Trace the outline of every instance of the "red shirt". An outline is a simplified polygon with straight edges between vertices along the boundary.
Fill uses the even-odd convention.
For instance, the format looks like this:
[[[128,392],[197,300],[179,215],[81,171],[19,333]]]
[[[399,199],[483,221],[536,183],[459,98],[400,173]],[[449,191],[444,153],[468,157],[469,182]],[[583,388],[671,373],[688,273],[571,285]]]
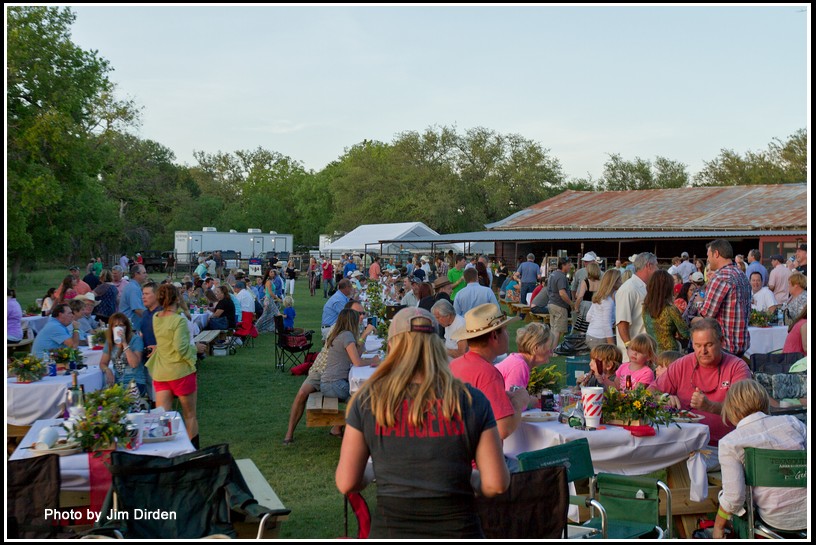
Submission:
[[[515,411],[508,395],[504,388],[504,380],[501,374],[495,366],[474,352],[467,352],[462,356],[450,362],[450,369],[454,376],[478,389],[486,396],[490,403],[496,421],[513,415]]]
[[[739,381],[751,378],[751,372],[745,361],[727,352],[722,352],[722,360],[719,366],[710,368],[704,368],[697,363],[696,355],[692,353],[681,358],[672,363],[664,374],[657,378],[653,384],[659,391],[678,396],[683,409],[691,410],[690,401],[695,388],[699,388],[709,400],[722,403],[731,385]],[[708,425],[710,430],[710,444],[716,446],[721,438],[733,429],[723,423],[721,415],[693,409],[694,413],[705,417],[701,422]]]
[[[322,279],[332,279],[334,274],[333,267],[332,263],[327,261],[327,262],[323,263],[322,268]]]

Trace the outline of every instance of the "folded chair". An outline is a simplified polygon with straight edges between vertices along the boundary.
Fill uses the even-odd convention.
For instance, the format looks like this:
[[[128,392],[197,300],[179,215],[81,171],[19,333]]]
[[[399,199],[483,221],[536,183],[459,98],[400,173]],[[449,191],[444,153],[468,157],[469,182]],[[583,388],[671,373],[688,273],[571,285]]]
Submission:
[[[762,537],[770,539],[807,539],[807,533],[806,529],[794,532],[776,529],[765,523],[756,515],[753,497],[753,486],[795,488],[807,488],[807,450],[777,450],[748,447],[745,449],[745,474],[747,513],[747,536],[739,536],[751,539]]]
[[[298,329],[289,332],[285,331],[283,325],[283,315],[278,315],[274,317],[275,325],[275,355],[276,367],[283,372],[288,364],[290,368],[303,362],[303,359],[313,346],[312,337],[314,331]]]
[[[477,510],[486,539],[558,539],[566,537],[568,501],[569,497],[566,466],[561,465],[543,467],[511,474],[511,481],[508,490],[494,498],[477,497]]]
[[[589,497],[571,496],[570,503],[591,508],[599,512],[600,517],[594,517],[582,525],[601,531],[591,536],[605,539],[660,538],[671,538],[671,493],[667,485],[659,480],[643,477],[603,474],[595,476],[588,441],[584,438],[564,444],[519,455],[518,459],[522,470],[559,465],[566,465],[568,482],[589,478]],[[658,493],[661,488],[666,494],[666,528],[662,528],[660,524]]]
[[[121,451],[112,451],[111,458],[112,485],[102,508],[98,525],[100,531],[116,529],[129,539],[196,539],[214,535],[238,537],[231,521],[234,516],[252,516],[260,519],[259,537],[268,519],[279,515],[288,514],[289,510],[272,510],[258,504],[250,492],[226,444],[222,444],[172,458],[137,455]],[[161,514],[175,515],[174,519],[162,519]]]
[[[356,539],[367,539],[370,533],[371,523],[371,517],[368,505],[364,497],[359,492],[353,492],[346,495],[344,499],[344,537],[349,538],[348,509],[350,504],[357,521],[358,531]]]
[[[7,462],[7,537],[14,539],[53,539],[59,537],[58,533],[61,527],[54,524],[53,518],[46,518],[46,509],[59,509],[59,499],[61,484],[59,457],[56,453],[43,456]]]

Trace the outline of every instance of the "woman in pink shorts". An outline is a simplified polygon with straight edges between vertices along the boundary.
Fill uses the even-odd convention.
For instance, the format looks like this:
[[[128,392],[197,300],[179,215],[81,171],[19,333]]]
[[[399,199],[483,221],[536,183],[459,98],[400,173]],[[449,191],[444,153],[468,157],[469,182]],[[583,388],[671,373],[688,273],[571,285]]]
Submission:
[[[170,284],[162,284],[158,291],[158,303],[164,309],[153,317],[153,327],[156,339],[156,347],[146,364],[153,380],[157,405],[171,411],[174,396],[179,398],[188,435],[194,446],[198,449],[198,426],[196,412],[197,391],[196,376],[196,348],[191,342],[186,320],[178,311],[179,294],[176,288]]]

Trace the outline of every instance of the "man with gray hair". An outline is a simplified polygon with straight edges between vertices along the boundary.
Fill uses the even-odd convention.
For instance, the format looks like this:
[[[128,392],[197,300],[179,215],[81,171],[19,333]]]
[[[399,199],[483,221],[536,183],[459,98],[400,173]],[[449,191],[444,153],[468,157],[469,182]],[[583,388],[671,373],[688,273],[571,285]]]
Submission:
[[[540,268],[535,262],[535,255],[532,253],[527,253],[527,261],[521,264],[518,269],[521,285],[519,303],[523,304],[527,304],[527,294],[532,294],[540,277]]]
[[[122,296],[124,290],[128,283],[128,280],[124,278],[124,269],[119,265],[114,265],[111,270],[112,279],[112,283],[117,289],[117,308]]]
[[[646,295],[647,283],[657,269],[657,259],[655,255],[649,252],[644,252],[636,255],[633,263],[635,271],[631,278],[626,281],[617,292],[615,296],[615,318],[617,329],[617,345],[623,355],[623,362],[629,362],[627,349],[632,338],[646,331],[643,319],[643,305]]]
[[[124,290],[121,294],[119,305],[119,311],[128,317],[136,330],[140,329],[142,315],[145,313],[145,306],[142,299],[142,290],[141,286],[146,282],[148,278],[145,266],[137,264],[131,268],[131,279],[124,288]]]
[[[448,300],[440,299],[431,308],[432,313],[436,319],[440,326],[444,328],[445,347],[450,358],[457,358],[463,355],[467,350],[467,340],[454,341],[452,337],[465,327],[465,320],[463,316],[457,315],[452,304]]]

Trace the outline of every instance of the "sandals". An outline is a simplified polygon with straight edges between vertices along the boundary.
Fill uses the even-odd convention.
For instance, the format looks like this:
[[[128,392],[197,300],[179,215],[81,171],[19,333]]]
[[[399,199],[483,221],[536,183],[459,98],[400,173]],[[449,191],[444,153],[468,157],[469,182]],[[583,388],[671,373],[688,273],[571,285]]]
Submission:
[[[294,442],[294,438],[285,439],[287,438],[285,438],[282,442],[284,446],[287,446]]]
[[[333,433],[331,428],[330,427],[329,434],[331,435],[338,438],[342,438],[344,434],[344,432],[345,426],[341,426],[340,431],[339,433]]]

